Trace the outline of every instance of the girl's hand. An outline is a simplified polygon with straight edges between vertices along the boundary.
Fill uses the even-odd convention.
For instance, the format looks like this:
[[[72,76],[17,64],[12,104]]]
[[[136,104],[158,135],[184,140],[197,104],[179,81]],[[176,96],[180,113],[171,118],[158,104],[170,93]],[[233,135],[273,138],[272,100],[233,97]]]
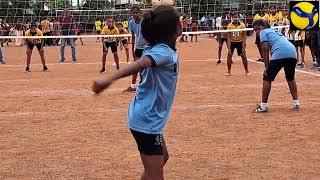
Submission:
[[[101,92],[109,87],[110,87],[111,83],[112,85],[112,79],[110,78],[108,78],[106,79],[94,81],[93,85],[92,86],[92,91],[96,93],[97,94],[101,93]]]

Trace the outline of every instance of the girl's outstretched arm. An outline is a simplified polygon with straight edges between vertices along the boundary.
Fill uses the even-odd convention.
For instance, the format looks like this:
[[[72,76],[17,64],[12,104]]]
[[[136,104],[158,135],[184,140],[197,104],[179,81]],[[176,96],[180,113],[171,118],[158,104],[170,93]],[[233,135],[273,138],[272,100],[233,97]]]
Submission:
[[[135,74],[139,72],[144,69],[148,68],[154,65],[155,65],[155,63],[153,59],[151,57],[147,56],[143,56],[142,58],[136,61],[132,64],[131,64],[126,67],[119,70],[111,76],[107,77],[94,81],[92,88],[92,91],[98,94],[99,93],[106,89],[115,81],[122,78]]]

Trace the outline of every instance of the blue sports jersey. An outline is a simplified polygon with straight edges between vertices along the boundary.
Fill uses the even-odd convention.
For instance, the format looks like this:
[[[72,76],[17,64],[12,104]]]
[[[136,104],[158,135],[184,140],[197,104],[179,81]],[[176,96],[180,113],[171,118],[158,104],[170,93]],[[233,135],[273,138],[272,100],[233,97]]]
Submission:
[[[289,58],[293,58],[297,59],[297,55],[296,50],[293,44],[287,40],[287,38],[280,32],[276,30],[271,28],[269,28],[262,30],[260,33],[260,37],[261,43],[267,42],[271,51],[271,60],[275,60]]]
[[[161,44],[151,47],[147,46],[142,56],[146,56],[153,61],[153,66],[143,70],[142,75],[141,73],[142,78],[141,82],[137,88],[137,92],[128,109],[128,125],[130,129],[149,134],[162,134],[170,112],[173,102],[176,90],[177,77],[178,73],[178,62],[177,53],[166,44]]]
[[[129,31],[134,33],[135,35],[135,39],[136,49],[144,49],[147,44],[146,40],[144,39],[142,33],[141,24],[142,20],[141,22],[137,24],[135,20],[133,19],[132,18],[129,22],[129,28],[128,26]]]

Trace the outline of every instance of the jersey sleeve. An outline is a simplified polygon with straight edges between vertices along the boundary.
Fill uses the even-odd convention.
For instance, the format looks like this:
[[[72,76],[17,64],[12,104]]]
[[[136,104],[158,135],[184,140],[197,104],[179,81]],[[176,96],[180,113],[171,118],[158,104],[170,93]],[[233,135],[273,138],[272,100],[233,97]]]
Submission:
[[[25,36],[30,36],[30,30],[28,30],[25,32]]]
[[[153,66],[157,67],[158,66],[162,66],[171,62],[170,54],[172,53],[168,47],[162,45],[158,45],[158,46],[153,47],[149,50],[146,50],[144,56],[148,57],[152,62]]]
[[[38,29],[37,32],[38,36],[43,36],[43,35],[42,31]]]
[[[101,32],[101,35],[106,35],[107,27],[104,27]]]

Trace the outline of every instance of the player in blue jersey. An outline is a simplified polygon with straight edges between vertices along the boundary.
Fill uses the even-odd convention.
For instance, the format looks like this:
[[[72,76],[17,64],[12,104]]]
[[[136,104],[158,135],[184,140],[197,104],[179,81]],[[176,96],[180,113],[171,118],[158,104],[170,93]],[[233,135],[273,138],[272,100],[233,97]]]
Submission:
[[[176,49],[176,39],[180,36],[182,31],[178,13],[172,6],[160,6],[155,9],[146,13],[141,24],[142,29],[142,33],[149,45],[145,48],[141,58],[124,68],[117,71],[114,75],[95,81],[92,88],[95,93],[99,93],[110,86],[114,82],[119,79],[125,77],[141,72],[142,79],[140,84],[138,85],[136,94],[129,107],[128,112],[128,125],[137,144],[144,167],[144,172],[141,179],[146,180],[160,180],[164,179],[163,174],[163,168],[167,161],[169,156],[163,134],[172,106],[176,90],[178,71],[178,61]]]
[[[300,104],[298,98],[297,87],[295,79],[295,69],[297,62],[297,54],[294,45],[288,41],[286,37],[280,32],[271,28],[267,22],[263,20],[258,20],[253,23],[254,29],[260,38],[262,48],[262,52],[264,63],[266,68],[264,72],[263,83],[262,102],[256,107],[255,112],[268,112],[268,104],[267,104],[270,91],[271,91],[271,82],[274,80],[281,69],[284,68],[286,78],[293,100],[293,110],[298,111],[300,108]],[[269,56],[271,52],[271,60]]]
[[[146,45],[147,45],[147,43],[142,34],[141,29],[142,17],[140,8],[137,6],[133,6],[131,9],[131,14],[133,18],[129,21],[129,30],[132,34],[132,49],[134,61],[135,61],[141,58]],[[133,74],[132,79],[131,85],[124,91],[129,92],[134,92],[136,91],[136,87],[137,75],[139,74]]]

